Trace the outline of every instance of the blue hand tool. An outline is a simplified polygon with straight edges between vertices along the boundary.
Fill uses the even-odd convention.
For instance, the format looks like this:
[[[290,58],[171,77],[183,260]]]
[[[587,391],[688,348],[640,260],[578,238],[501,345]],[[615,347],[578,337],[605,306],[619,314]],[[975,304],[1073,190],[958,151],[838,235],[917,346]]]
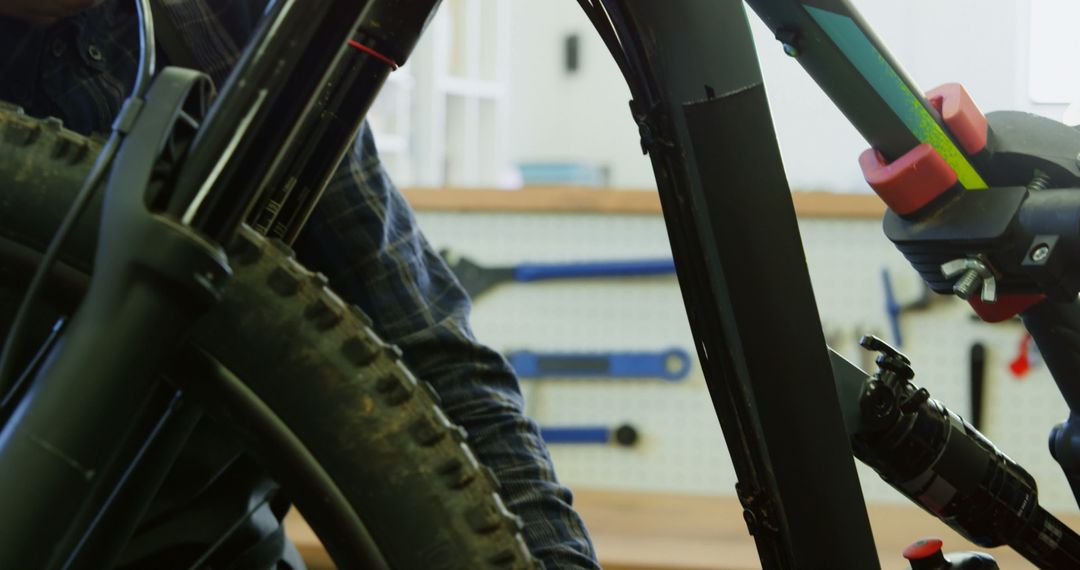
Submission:
[[[928,306],[932,301],[933,296],[930,288],[925,283],[921,284],[923,288],[919,298],[911,302],[902,304],[897,301],[893,291],[890,273],[887,268],[882,268],[881,273],[884,291],[886,308],[889,317],[894,343],[897,348],[903,346],[900,324],[900,317],[903,312],[922,309]]]
[[[689,374],[691,362],[689,354],[684,350],[673,348],[662,352],[609,352],[577,353],[518,351],[507,354],[507,358],[519,376],[524,379],[559,378],[640,378],[656,378],[672,381],[681,380]]]
[[[550,279],[637,276],[642,276],[674,273],[675,269],[673,259],[644,259],[638,260],[604,261],[565,263],[526,263],[520,264],[513,268],[514,281],[527,282]]]
[[[554,279],[634,277],[671,274],[675,273],[674,262],[670,259],[649,259],[560,263],[525,263],[508,267],[484,267],[465,257],[456,256],[445,250],[440,253],[447,259],[450,267],[471,297],[476,298],[498,284],[511,281],[523,283]]]
[[[631,447],[637,443],[639,435],[636,429],[630,425],[623,425],[614,429],[604,426],[551,426],[541,427],[541,436],[547,444],[606,444],[613,442],[624,447]]]

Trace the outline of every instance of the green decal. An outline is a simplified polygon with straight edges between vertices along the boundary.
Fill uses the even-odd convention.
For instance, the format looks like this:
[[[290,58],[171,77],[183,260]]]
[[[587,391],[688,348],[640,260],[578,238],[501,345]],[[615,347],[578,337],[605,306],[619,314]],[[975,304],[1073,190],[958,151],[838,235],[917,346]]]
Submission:
[[[956,173],[962,186],[968,190],[985,189],[987,185],[970,163],[964,153],[956,146],[888,62],[851,18],[810,6],[805,6],[807,11],[919,141],[931,144]]]

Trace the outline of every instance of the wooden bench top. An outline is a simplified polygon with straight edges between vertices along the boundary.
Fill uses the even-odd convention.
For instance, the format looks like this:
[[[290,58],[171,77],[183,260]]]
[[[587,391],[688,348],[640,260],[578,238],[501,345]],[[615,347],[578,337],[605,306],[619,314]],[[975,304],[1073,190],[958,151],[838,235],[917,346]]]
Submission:
[[[749,570],[760,568],[753,540],[748,534],[742,519],[740,506],[736,498],[650,493],[577,490],[574,504],[587,523],[603,567],[608,570]],[[870,505],[869,512],[883,569],[898,569],[906,567],[900,551],[918,538],[934,536],[944,539],[946,552],[977,549],[942,523],[910,505]],[[334,567],[311,530],[294,511],[287,521],[288,532],[313,570]],[[1035,568],[1011,550],[995,549],[990,551],[1004,570],[1019,570]],[[1060,517],[1073,528],[1080,528],[1080,515]]]

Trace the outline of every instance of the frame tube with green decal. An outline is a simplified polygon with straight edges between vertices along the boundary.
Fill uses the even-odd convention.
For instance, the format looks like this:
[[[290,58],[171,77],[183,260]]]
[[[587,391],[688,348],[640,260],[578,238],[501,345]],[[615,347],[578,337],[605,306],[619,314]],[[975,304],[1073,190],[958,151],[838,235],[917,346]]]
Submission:
[[[969,190],[987,188],[984,177],[944,126],[940,115],[891,56],[866,23],[847,0],[747,0],[747,2],[784,45],[784,50],[798,61],[865,139],[890,162],[923,143],[930,143],[957,174],[959,184]]]

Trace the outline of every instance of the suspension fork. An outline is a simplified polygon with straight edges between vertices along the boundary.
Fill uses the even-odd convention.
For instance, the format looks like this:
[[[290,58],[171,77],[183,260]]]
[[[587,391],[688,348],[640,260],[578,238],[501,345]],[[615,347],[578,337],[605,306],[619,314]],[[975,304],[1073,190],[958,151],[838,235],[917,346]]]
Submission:
[[[169,212],[220,242],[226,243],[246,218],[266,234],[291,240],[295,238],[350,145],[363,118],[390,72],[406,62],[427,24],[433,16],[441,0],[322,0],[328,6],[320,25],[313,27],[304,20],[311,17],[311,0],[279,0],[279,12],[303,12],[293,34],[280,30],[257,37],[232,75],[227,86],[210,113],[212,128],[201,132],[169,199]],[[339,44],[327,39],[344,38]]]
[[[105,201],[95,269],[86,298],[64,334],[37,373],[28,392],[0,433],[0,522],[0,567],[53,568],[65,564],[127,473],[160,422],[154,420],[166,413],[159,383],[155,380],[157,366],[183,339],[187,328],[212,302],[229,274],[222,250],[182,226],[146,210],[142,197],[157,158],[185,105],[200,98],[201,73],[173,68],[163,72],[147,93],[148,106],[140,112],[116,158]]]
[[[388,72],[371,70],[405,60],[437,6],[438,1],[277,0],[271,7],[196,137],[175,181],[144,200],[160,150],[165,147],[183,108],[201,80],[197,73],[168,69],[155,82],[117,158],[110,177],[91,287],[69,330],[38,373],[29,392],[0,434],[0,517],[0,567],[58,567],[70,558],[123,478],[157,424],[148,420],[165,412],[155,401],[157,367],[182,344],[193,321],[213,305],[230,274],[220,243],[228,241],[268,183],[302,176],[314,189],[301,200],[293,219],[303,222]],[[296,156],[312,136],[320,136],[320,153]]]

